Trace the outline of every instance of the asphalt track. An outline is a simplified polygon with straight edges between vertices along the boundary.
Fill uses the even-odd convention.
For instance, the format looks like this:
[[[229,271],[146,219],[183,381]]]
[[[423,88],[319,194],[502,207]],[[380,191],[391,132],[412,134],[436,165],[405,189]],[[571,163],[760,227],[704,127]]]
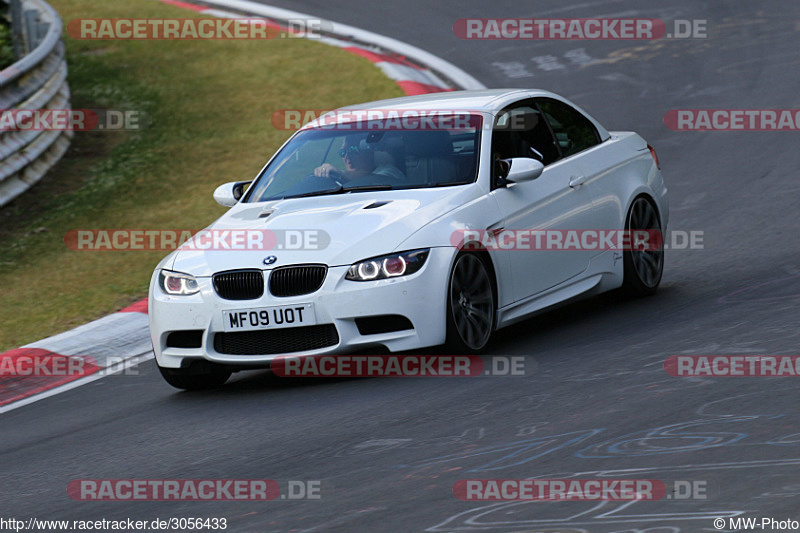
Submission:
[[[662,369],[665,357],[678,354],[800,355],[800,245],[797,241],[800,161],[797,132],[673,132],[661,121],[669,109],[800,109],[797,87],[799,5],[791,0],[753,3],[676,1],[669,7],[647,7],[635,1],[539,2],[315,2],[269,2],[396,37],[446,58],[491,87],[516,86],[547,88],[575,100],[611,130],[636,130],[657,148],[671,195],[671,230],[704,231],[704,250],[668,252],[661,292],[645,300],[595,299],[563,308],[499,332],[491,353],[527,356],[537,371],[526,377],[291,381],[260,372],[238,374],[224,390],[200,394],[175,392],[162,381],[152,361],[138,368],[139,374],[110,377],[2,415],[0,515],[77,520],[109,518],[227,517],[230,531],[525,531],[665,533],[713,531],[713,517],[742,516],[800,520],[798,381],[791,378],[673,378]],[[450,31],[456,18],[476,17],[633,17],[707,19],[709,39],[642,41],[460,41]],[[519,503],[461,502],[451,492],[455,481],[468,478],[590,478],[601,477],[705,482],[707,498],[634,503],[604,502]],[[75,502],[66,495],[67,483],[81,478],[104,479],[136,478],[322,480],[322,499],[306,501],[240,502]],[[334,72],[331,80],[346,78],[347,72]]]

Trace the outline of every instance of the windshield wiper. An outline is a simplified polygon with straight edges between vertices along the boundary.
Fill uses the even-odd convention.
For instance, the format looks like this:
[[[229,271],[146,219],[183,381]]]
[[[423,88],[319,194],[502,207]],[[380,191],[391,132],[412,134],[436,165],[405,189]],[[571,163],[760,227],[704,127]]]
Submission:
[[[458,182],[443,182],[435,183],[428,186],[432,188],[435,187],[440,187],[453,186],[464,185],[469,184],[474,182],[472,181],[462,181]]]
[[[366,185],[347,187],[343,187],[340,192],[352,192],[373,191],[390,190],[393,188],[392,185],[384,184],[376,184],[372,185]]]
[[[280,198],[281,200],[288,199],[300,198],[318,196],[332,194],[337,194],[342,192],[342,187],[338,187],[334,189],[329,189],[314,191],[309,192],[295,195],[287,196]]]
[[[289,199],[309,197],[338,194],[353,192],[378,191],[385,190],[391,190],[393,187],[387,184],[376,184],[372,185],[366,185],[347,187],[338,187],[334,189],[328,189],[317,191],[313,191],[296,195],[284,197],[281,199]]]

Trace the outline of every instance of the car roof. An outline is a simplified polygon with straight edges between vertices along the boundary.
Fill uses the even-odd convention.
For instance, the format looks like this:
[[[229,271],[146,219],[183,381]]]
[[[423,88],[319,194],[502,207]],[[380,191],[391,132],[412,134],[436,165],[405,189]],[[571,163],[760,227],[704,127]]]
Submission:
[[[590,119],[598,129],[602,139],[608,138],[608,132],[592,117],[581,108],[560,95],[544,90],[538,89],[507,88],[503,89],[470,90],[466,91],[450,91],[380,100],[342,107],[331,112],[331,114],[343,111],[358,110],[409,110],[475,112],[495,115],[513,102],[527,98],[543,97],[554,98],[568,103]],[[310,122],[300,129],[311,129],[319,125],[318,119]],[[349,122],[345,114],[335,118],[334,123]]]
[[[520,89],[490,89],[488,90],[451,91],[394,98],[370,102],[346,107],[346,109],[416,109],[473,111],[493,113],[501,110],[506,100],[510,97],[516,96],[523,98],[532,92],[541,92],[543,96],[549,92]]]

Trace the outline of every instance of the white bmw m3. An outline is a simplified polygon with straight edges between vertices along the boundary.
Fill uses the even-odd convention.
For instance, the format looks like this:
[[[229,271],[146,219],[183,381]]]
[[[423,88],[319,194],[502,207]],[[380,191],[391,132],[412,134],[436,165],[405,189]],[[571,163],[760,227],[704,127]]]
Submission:
[[[236,370],[265,367],[278,355],[337,354],[383,346],[393,352],[445,344],[458,353],[478,353],[487,346],[494,331],[561,302],[619,288],[637,296],[654,293],[661,280],[664,253],[658,238],[669,222],[667,193],[654,149],[634,132],[610,132],[577,106],[555,94],[538,90],[488,90],[443,93],[373,102],[329,113],[299,129],[276,153],[252,182],[232,182],[218,188],[213,197],[231,210],[159,263],[151,279],[149,305],[151,339],[162,376],[174,387],[192,389],[220,386]]]

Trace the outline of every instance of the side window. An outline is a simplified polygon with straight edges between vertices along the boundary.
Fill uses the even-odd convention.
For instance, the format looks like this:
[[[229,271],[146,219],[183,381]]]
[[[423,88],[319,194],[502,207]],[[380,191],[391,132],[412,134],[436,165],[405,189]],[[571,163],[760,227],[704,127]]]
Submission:
[[[499,114],[494,128],[493,147],[493,152],[499,154],[501,159],[505,159],[513,157],[524,157],[537,159],[546,165],[558,159],[559,152],[549,128],[540,111],[536,109],[533,101],[519,102],[512,107],[504,110]]]
[[[556,100],[542,98],[536,100],[539,107],[544,113],[556,139],[563,158],[591,147],[599,143],[599,135],[593,124],[582,114],[568,105]]]
[[[536,106],[533,100],[525,100],[516,103],[498,114],[493,131],[492,152],[493,161],[518,157],[532,158],[538,160],[547,165],[559,159],[560,153],[550,129],[540,110]],[[505,167],[494,163],[493,168],[493,175],[495,180]]]

